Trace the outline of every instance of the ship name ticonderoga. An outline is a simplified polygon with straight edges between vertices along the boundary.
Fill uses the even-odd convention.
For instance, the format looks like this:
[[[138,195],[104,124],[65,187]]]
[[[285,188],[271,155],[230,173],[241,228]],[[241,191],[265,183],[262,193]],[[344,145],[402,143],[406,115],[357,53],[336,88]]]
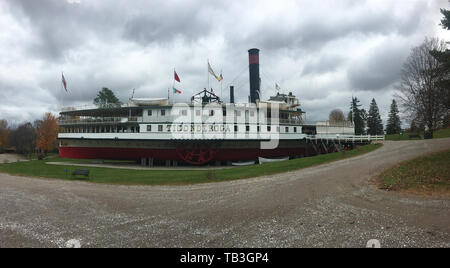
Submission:
[[[167,125],[166,128],[167,132],[171,132],[173,133],[177,132],[190,133],[204,133],[211,132],[222,133],[226,133],[231,131],[230,125],[218,124],[176,124],[178,125],[173,124],[171,125]]]

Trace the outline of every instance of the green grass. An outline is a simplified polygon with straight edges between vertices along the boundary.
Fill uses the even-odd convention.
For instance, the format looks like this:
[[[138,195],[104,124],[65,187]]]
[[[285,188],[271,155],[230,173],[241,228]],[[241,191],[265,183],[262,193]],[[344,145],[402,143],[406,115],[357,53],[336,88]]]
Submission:
[[[416,133],[418,132],[412,132],[414,133],[408,132],[406,132],[402,134],[395,134],[385,135],[385,140],[391,140],[395,141],[404,140],[416,140],[419,138],[409,138],[409,135],[412,134],[419,134],[423,140],[424,136],[424,132]],[[450,128],[445,128],[447,129],[442,129],[434,131],[433,136],[434,139],[441,138],[446,138],[450,137]]]
[[[304,168],[356,156],[370,152],[382,146],[381,144],[370,144],[372,145],[360,146],[351,151],[347,151],[291,160],[287,161],[240,167],[235,167],[228,169],[206,170],[141,170],[85,167],[90,170],[90,179],[82,179],[95,183],[117,184],[128,185],[172,185],[204,183],[231,180],[247,178],[275,174]],[[53,165],[45,164],[45,162],[62,161],[72,161],[69,159],[64,159],[50,158],[44,161],[36,160],[32,161],[4,164],[0,164],[0,172],[9,173],[9,174],[36,177],[64,179],[72,180],[77,179],[71,176],[72,171],[83,167]],[[65,168],[68,171],[66,175]]]
[[[400,191],[414,192],[430,194],[436,193],[445,194],[450,194],[450,150],[432,154],[414,159],[400,164],[395,167],[381,173],[376,179],[381,189]]]

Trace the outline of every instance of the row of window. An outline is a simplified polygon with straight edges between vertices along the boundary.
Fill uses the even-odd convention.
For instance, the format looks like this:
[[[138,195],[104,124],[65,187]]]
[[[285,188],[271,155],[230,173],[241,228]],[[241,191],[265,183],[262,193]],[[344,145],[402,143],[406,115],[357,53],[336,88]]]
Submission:
[[[180,110],[180,115],[185,116],[187,116],[188,112],[188,111],[184,109],[185,110]],[[158,111],[160,111],[160,116],[166,116],[166,110],[162,109]],[[210,115],[208,116],[214,116],[216,110],[209,110],[208,114]],[[197,116],[201,116],[201,114],[202,110],[195,110],[195,115]],[[235,115],[239,117],[241,116],[241,112],[243,112],[239,110],[235,110]],[[149,116],[153,116],[153,110],[147,110],[147,115]],[[249,115],[250,117],[254,117],[255,115],[255,111],[249,111]],[[223,116],[225,116],[227,115],[226,110],[223,110]]]
[[[140,127],[138,126],[94,126],[92,127],[67,127],[63,128],[63,132],[66,133],[139,133],[140,131]]]
[[[162,125],[157,125],[157,132],[163,132],[164,130],[164,126]],[[191,124],[191,130],[188,125],[184,125],[184,127],[188,127],[188,132],[189,130],[195,131],[195,126]],[[152,125],[147,125],[147,132],[152,132]],[[238,125],[234,125],[234,132],[239,132],[239,127]],[[171,125],[166,125],[166,128],[167,132],[171,132]],[[272,131],[271,126],[266,126],[267,133]],[[250,126],[246,125],[245,130],[246,132],[250,132]],[[290,131],[290,127],[285,127],[285,133],[289,133]],[[183,126],[179,124],[179,131],[183,131]],[[261,127],[257,125],[257,132],[261,132]],[[297,127],[293,127],[293,133],[297,133]],[[276,132],[280,132],[280,128],[278,125],[276,128]],[[224,132],[224,127],[222,128],[217,128],[223,130]],[[173,130],[176,131],[176,130],[177,129]],[[220,125],[215,125],[218,126]]]
[[[63,128],[64,133],[139,133],[140,131],[139,126],[95,126],[93,127],[75,127]],[[177,126],[179,131],[195,131],[195,127],[193,124],[189,129],[189,125],[185,125],[173,126],[176,128],[172,130],[172,125],[165,125],[166,129],[164,131],[164,125],[147,125],[146,128],[147,132],[152,132],[155,126],[154,130],[158,132],[166,132],[177,131]],[[207,131],[209,127],[213,131],[229,131],[231,130],[225,127],[225,125],[210,125],[206,127]],[[297,127],[284,127],[284,133],[289,133],[292,128],[292,133],[297,133]],[[234,125],[234,132],[239,132],[242,126]],[[250,132],[250,126],[246,124],[245,128],[245,132]],[[270,126],[266,126],[266,131],[271,133],[272,127]],[[257,132],[261,132],[261,127],[257,125]],[[276,132],[280,132],[280,126],[276,126]]]

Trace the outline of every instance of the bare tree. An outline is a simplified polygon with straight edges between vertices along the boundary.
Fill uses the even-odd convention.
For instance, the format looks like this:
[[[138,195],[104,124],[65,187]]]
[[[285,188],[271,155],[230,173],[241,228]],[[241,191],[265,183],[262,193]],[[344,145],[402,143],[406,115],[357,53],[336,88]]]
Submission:
[[[9,141],[12,146],[16,147],[16,151],[19,153],[24,154],[29,154],[34,152],[36,147],[36,133],[35,129],[32,124],[29,122],[21,125],[16,129],[12,131],[11,132],[9,136]]]
[[[421,46],[413,48],[411,53],[406,62],[404,63],[401,76],[401,82],[397,88],[399,92],[396,96],[400,99],[400,102],[405,112],[409,114],[411,118],[415,118],[424,123],[426,128],[425,138],[433,138],[433,132],[439,125],[446,111],[442,101],[442,91],[439,86],[443,78],[442,74],[439,70],[440,63],[430,54],[430,51],[445,51],[446,47],[446,43],[436,38],[429,39],[427,37]]]
[[[345,121],[345,117],[343,111],[339,109],[335,109],[331,111],[329,115],[329,120],[330,124],[332,124],[341,123]]]

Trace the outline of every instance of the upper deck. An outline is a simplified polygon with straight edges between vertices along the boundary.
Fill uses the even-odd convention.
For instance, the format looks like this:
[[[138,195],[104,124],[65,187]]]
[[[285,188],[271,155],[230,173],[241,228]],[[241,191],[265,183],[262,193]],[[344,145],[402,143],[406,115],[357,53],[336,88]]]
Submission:
[[[60,126],[88,125],[97,124],[118,124],[116,125],[143,123],[166,123],[170,122],[187,123],[193,122],[198,123],[203,122],[214,123],[229,122],[253,124],[260,122],[269,124],[276,123],[291,125],[299,125],[304,124],[303,111],[299,110],[286,109],[277,103],[263,102],[256,104],[234,104],[230,103],[224,104],[211,103],[206,105],[200,104],[188,104],[184,103],[170,104],[168,102],[155,105],[130,103],[118,106],[100,107],[74,107],[64,109],[60,114],[59,122]]]

